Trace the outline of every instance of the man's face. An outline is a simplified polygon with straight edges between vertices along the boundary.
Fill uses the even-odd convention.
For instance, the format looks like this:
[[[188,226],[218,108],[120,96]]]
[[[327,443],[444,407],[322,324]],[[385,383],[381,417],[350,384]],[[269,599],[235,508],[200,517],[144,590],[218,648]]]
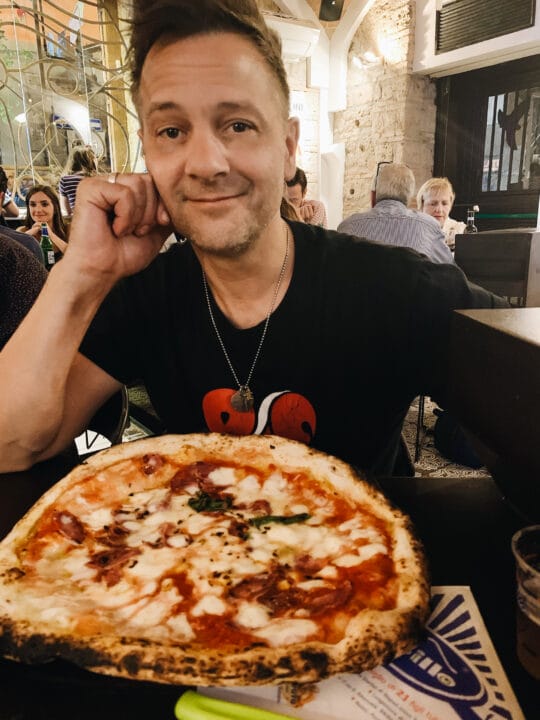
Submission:
[[[300,207],[302,203],[303,199],[303,195],[301,186],[298,182],[296,185],[290,186],[292,187],[287,186],[287,197],[289,201],[292,205],[296,207]]]
[[[196,36],[164,46],[154,45],[144,63],[138,99],[142,138],[146,164],[177,231],[189,237],[196,248],[213,254],[231,256],[242,252],[261,236],[272,221],[278,221],[284,180],[294,173],[298,127],[296,121],[287,119],[277,81],[256,49],[246,38],[231,33]]]

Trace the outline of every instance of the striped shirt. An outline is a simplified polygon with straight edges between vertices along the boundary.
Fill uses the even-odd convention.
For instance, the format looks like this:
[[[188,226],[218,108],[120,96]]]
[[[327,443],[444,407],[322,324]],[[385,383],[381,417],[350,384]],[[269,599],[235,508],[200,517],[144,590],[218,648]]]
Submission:
[[[454,263],[453,256],[445,241],[445,237],[437,221],[427,214],[408,208],[399,200],[384,199],[377,203],[375,207],[365,213],[355,213],[343,221],[338,227],[338,232],[349,234],[386,244],[408,247],[428,257],[432,262],[443,263]]]
[[[72,212],[74,208],[77,188],[79,183],[85,176],[82,174],[74,174],[72,175],[65,175],[60,178],[59,187],[59,194],[67,198]]]

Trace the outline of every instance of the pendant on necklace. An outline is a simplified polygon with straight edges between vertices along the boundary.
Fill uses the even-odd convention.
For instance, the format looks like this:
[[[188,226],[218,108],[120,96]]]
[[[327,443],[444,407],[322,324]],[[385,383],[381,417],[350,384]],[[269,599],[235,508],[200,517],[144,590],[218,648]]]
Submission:
[[[252,410],[254,405],[254,400],[253,393],[247,385],[242,385],[237,392],[233,394],[230,401],[233,409],[239,412],[248,412]]]

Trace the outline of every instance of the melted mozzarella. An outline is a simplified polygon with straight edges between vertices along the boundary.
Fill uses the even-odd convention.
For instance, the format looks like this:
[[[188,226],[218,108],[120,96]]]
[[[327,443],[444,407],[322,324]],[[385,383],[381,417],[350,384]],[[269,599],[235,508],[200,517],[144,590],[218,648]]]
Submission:
[[[222,467],[211,471],[208,476],[214,485],[218,486],[222,486],[226,487],[235,484],[236,472],[234,468],[230,467]]]
[[[174,639],[185,642],[193,640],[195,638],[195,634],[184,612],[171,617],[167,620],[166,624],[172,631],[174,635]]]
[[[219,598],[214,595],[206,595],[193,607],[190,614],[195,617],[198,617],[204,614],[221,615],[225,613],[227,609],[227,605]]]
[[[239,605],[235,620],[238,625],[249,629],[260,628],[268,624],[270,617],[269,609],[257,603],[242,601]]]
[[[318,626],[315,622],[305,619],[278,619],[261,628],[252,630],[254,635],[263,639],[272,647],[283,646],[304,641],[314,634],[318,631]]]
[[[356,553],[347,553],[334,559],[334,564],[341,567],[351,567],[362,563],[374,556],[378,554],[386,554],[387,550],[385,546],[381,544],[375,544],[371,545],[364,545],[359,547]]]
[[[112,522],[112,514],[110,508],[99,508],[94,510],[84,517],[84,523],[93,530],[98,530],[102,528],[106,525],[110,525]]]

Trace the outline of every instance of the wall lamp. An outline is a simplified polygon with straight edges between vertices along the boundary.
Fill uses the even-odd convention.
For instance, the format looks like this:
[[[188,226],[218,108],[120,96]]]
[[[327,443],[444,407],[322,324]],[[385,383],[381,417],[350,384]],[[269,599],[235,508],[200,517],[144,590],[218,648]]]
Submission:
[[[352,63],[356,68],[362,69],[380,64],[382,63],[382,58],[376,55],[371,51],[367,51],[364,53],[358,54],[352,54]]]

